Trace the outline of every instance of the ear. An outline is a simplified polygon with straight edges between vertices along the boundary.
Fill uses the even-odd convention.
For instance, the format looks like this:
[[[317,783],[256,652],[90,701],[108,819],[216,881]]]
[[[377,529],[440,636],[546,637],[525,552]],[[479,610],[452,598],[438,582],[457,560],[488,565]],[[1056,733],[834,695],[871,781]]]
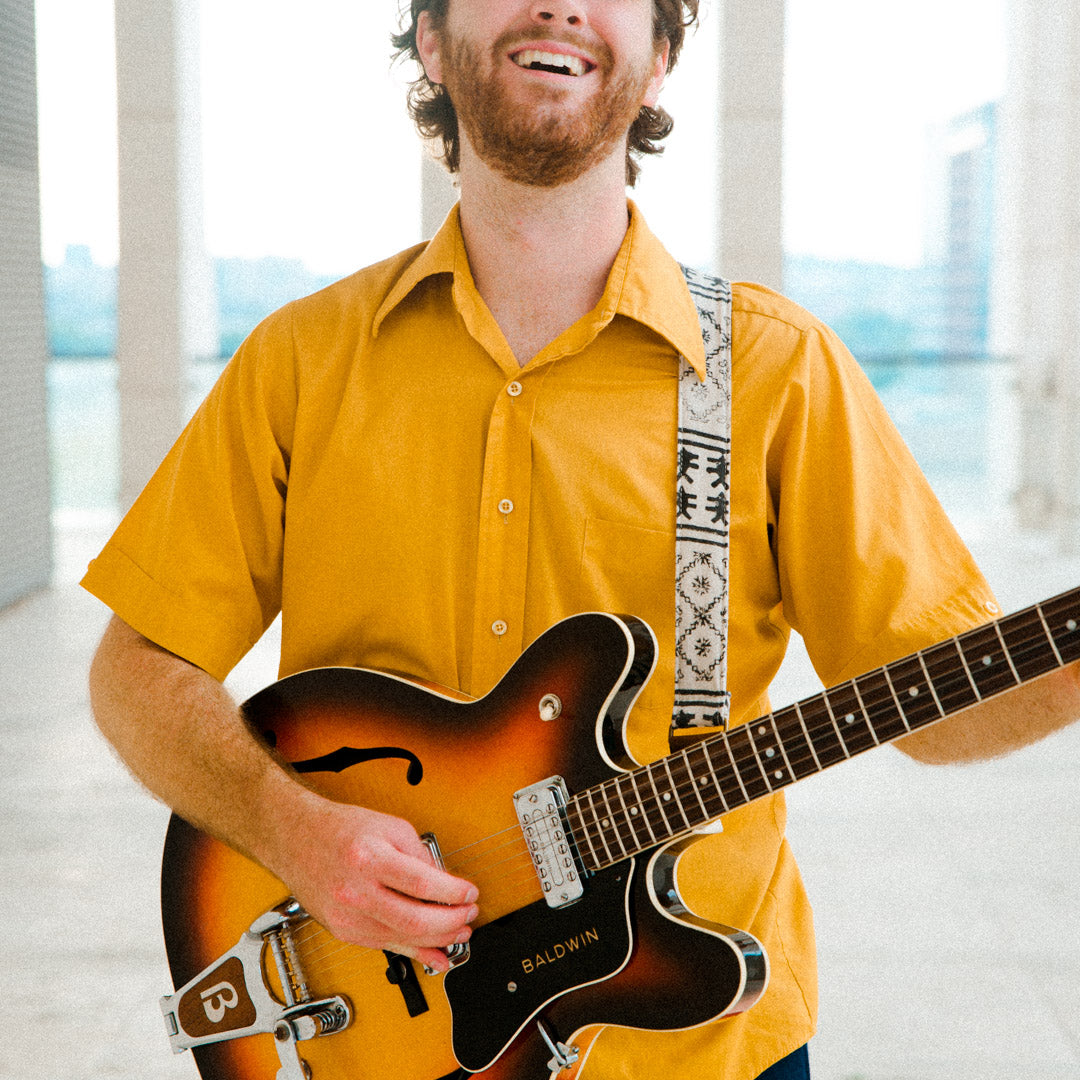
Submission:
[[[665,38],[662,46],[656,54],[652,76],[647,86],[645,95],[642,104],[651,108],[656,106],[667,72],[670,42]]]
[[[416,34],[416,46],[427,77],[433,83],[438,84],[442,83],[441,52],[441,34],[434,26],[430,12],[425,9],[418,15]]]

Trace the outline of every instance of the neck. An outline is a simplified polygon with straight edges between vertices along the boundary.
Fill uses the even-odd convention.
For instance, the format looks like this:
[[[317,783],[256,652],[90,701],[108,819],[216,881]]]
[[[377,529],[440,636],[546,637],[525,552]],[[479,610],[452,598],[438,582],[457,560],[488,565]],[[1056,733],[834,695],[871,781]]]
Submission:
[[[462,231],[476,285],[521,366],[597,304],[628,225],[622,148],[573,182],[554,188],[537,188],[509,181],[484,165],[463,139],[460,178]]]

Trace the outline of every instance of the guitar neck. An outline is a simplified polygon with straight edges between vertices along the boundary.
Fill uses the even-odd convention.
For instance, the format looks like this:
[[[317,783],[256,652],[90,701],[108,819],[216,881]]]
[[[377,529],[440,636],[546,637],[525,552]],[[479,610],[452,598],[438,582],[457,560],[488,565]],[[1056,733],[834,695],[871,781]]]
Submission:
[[[593,872],[699,829],[732,810],[864,752],[928,726],[972,706],[1006,693],[1080,657],[1080,589],[1074,589],[857,677],[728,732],[708,737],[678,752],[583,791],[568,800],[567,817],[584,866]]]

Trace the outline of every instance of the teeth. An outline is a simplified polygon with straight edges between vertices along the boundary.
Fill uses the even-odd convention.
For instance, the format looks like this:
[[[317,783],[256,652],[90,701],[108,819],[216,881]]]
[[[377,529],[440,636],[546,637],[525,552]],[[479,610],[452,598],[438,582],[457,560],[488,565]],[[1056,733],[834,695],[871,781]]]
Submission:
[[[585,74],[587,65],[584,60],[576,56],[553,53],[531,49],[521,51],[512,57],[513,61],[519,66],[527,68],[537,64],[548,67],[566,70],[572,75],[579,76]]]

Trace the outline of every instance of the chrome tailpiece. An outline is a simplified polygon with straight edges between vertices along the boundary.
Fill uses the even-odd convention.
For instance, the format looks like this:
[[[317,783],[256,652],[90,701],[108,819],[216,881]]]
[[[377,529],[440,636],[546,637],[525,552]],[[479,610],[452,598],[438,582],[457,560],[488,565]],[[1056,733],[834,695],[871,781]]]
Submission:
[[[309,1072],[297,1049],[297,1042],[342,1031],[352,1021],[352,1009],[347,999],[341,996],[314,1000],[310,994],[293,939],[293,930],[309,916],[292,898],[259,917],[236,945],[179,990],[160,999],[170,1044],[175,1054],[194,1047],[258,1034],[273,1033],[281,1064],[276,1080],[308,1080]],[[273,995],[264,972],[264,958],[267,954],[279,981],[284,1002]]]

